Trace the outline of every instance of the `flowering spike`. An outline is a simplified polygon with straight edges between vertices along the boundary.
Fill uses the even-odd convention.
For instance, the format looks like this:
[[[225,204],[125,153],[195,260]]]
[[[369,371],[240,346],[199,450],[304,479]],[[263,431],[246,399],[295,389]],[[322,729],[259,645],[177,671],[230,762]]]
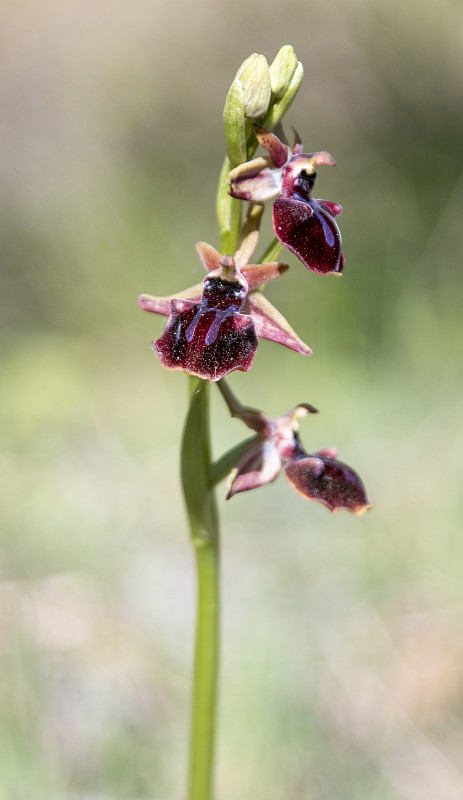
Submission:
[[[223,115],[226,153],[220,173],[216,204],[220,251],[202,241],[195,246],[207,273],[202,283],[167,297],[139,296],[140,308],[168,317],[164,331],[152,346],[164,368],[183,371],[198,378],[189,381],[190,404],[184,428],[181,450],[181,478],[192,541],[197,553],[197,571],[200,602],[198,606],[191,745],[190,795],[206,800],[213,786],[213,757],[215,733],[219,607],[217,594],[220,534],[213,488],[228,475],[227,498],[275,481],[283,466],[288,482],[304,497],[321,503],[334,512],[342,508],[361,515],[371,505],[358,474],[338,459],[335,447],[306,453],[298,434],[300,418],[318,411],[306,402],[273,419],[258,409],[242,406],[222,380],[233,370],[249,371],[261,336],[307,356],[311,351],[259,289],[289,268],[278,260],[283,244],[311,270],[320,273],[341,273],[345,262],[336,218],[343,210],[337,203],[311,197],[319,165],[335,165],[333,157],[325,151],[304,154],[301,138],[294,128],[294,145],[290,148],[281,120],[293,101],[303,78],[303,68],[290,45],[282,47],[269,68],[265,56],[254,53],[242,63],[227,94]],[[253,435],[211,463],[208,380],[217,382],[231,413],[253,431]],[[273,223],[276,239],[267,246],[259,264],[253,264],[265,202],[273,201]],[[267,155],[252,159],[260,143]],[[243,227],[241,201],[249,202]]]

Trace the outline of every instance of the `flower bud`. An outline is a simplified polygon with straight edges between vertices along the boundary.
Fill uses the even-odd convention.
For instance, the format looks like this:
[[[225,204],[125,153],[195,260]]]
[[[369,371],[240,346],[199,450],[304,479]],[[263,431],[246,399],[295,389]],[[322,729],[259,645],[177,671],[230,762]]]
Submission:
[[[297,57],[291,45],[285,45],[279,51],[269,68],[272,94],[275,98],[279,99],[283,97],[289,86],[297,66],[298,62]]]
[[[224,128],[227,153],[229,160],[234,167],[246,161],[245,105],[242,86],[239,80],[235,79],[231,85],[226,98],[223,115]]]
[[[247,119],[258,119],[264,116],[268,110],[272,94],[270,74],[268,64],[264,55],[254,53],[245,60],[240,67],[235,77],[240,83],[243,91],[244,101],[244,113]]]
[[[271,109],[261,124],[268,130],[273,130],[277,124],[281,121],[284,115],[288,110],[296,96],[302,82],[304,71],[302,63],[298,62],[295,70],[288,86],[284,94],[280,99],[273,103]]]

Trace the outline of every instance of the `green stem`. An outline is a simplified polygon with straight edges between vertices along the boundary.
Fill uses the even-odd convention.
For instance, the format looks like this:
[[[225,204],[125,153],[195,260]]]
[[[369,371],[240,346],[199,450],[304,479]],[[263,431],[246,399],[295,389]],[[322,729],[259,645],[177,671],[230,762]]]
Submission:
[[[211,456],[209,426],[209,382],[195,377],[190,377],[190,403],[182,437],[181,466],[182,485],[196,559],[198,592],[193,687],[188,800],[212,800],[216,730],[218,672],[219,668],[220,574],[219,526],[213,483],[211,484]],[[216,209],[219,226],[221,253],[234,255],[241,230],[241,202],[228,196],[228,174],[232,166],[226,156],[219,178]]]
[[[219,659],[219,620],[220,608],[219,585],[219,528],[215,497],[208,480],[211,462],[209,435],[209,385],[207,381],[190,378],[190,405],[185,424],[182,445],[181,468],[182,482],[197,566],[198,596],[190,747],[189,800],[211,800],[213,793],[213,781],[217,701],[217,690]]]
[[[261,263],[268,262],[277,261],[279,257],[280,252],[283,246],[281,242],[276,238],[274,238],[269,245],[257,263]]]
[[[190,771],[189,800],[208,800],[213,797],[213,785],[216,725],[217,687],[219,660],[219,563],[218,539],[215,545],[200,548],[196,547],[196,558],[198,582],[198,611],[196,633],[194,685],[190,753]]]
[[[228,176],[232,166],[226,155],[221,170],[218,185],[216,203],[216,210],[219,229],[220,241],[219,249],[222,254],[234,255],[236,249],[239,237],[241,226],[241,201],[233,198],[228,194],[229,186]]]

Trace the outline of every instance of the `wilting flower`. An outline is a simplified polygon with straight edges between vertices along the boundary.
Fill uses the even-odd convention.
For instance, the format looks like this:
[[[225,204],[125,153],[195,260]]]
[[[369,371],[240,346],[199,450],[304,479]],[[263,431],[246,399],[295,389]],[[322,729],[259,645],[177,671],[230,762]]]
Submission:
[[[311,193],[317,176],[316,169],[317,165],[335,165],[335,161],[329,153],[323,151],[307,154],[302,154],[302,145],[298,136],[292,151],[272,133],[254,125],[255,133],[260,143],[268,152],[268,156],[257,158],[238,166],[230,172],[230,195],[238,199],[261,203],[273,198],[273,228],[278,239],[301,260],[307,268],[319,273],[341,273],[346,259],[341,249],[341,235],[335,219],[342,211],[342,207],[334,202],[311,198]]]
[[[257,488],[275,480],[283,463],[286,476],[293,488],[308,499],[320,502],[334,512],[343,508],[357,515],[364,513],[371,505],[361,479],[353,469],[337,459],[337,450],[333,448],[321,450],[311,454],[306,453],[298,437],[298,420],[309,413],[316,413],[316,409],[307,403],[299,405],[291,411],[273,420],[261,411],[242,407],[222,381],[219,385],[233,416],[240,418],[249,427],[257,432],[256,436],[247,443],[228,479],[228,499],[237,493]]]
[[[211,381],[217,381],[234,370],[247,371],[251,368],[259,337],[270,339],[302,354],[310,354],[311,350],[294,332],[287,321],[257,289],[265,283],[287,271],[287,265],[276,262],[255,265],[241,263],[249,251],[249,247],[237,253],[236,258],[221,255],[210,245],[199,241],[197,250],[208,272],[203,283],[168,297],[139,296],[139,304],[142,309],[169,317],[163,335],[152,344],[163,366],[169,369],[178,369]]]

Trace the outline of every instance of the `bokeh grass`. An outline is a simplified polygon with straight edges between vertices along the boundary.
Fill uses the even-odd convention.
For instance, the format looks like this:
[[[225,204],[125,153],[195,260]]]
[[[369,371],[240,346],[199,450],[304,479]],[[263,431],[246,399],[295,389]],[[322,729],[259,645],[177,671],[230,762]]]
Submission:
[[[255,2],[251,5],[201,0],[193,11],[185,4],[41,1],[33,4],[7,2],[3,7],[0,154],[3,257],[1,267],[2,376],[0,390],[2,500],[0,542],[0,797],[4,800],[56,800],[85,797],[178,800],[184,791],[195,581],[178,482],[178,442],[187,398],[183,375],[163,373],[149,346],[163,322],[136,310],[139,292],[167,293],[201,279],[201,268],[192,245],[200,238],[215,244],[214,190],[222,154],[221,106],[236,65],[254,49],[271,58],[281,44],[292,42],[307,71],[291,116],[309,150],[329,149],[340,166],[319,174],[319,195],[343,203],[342,226],[347,262],[344,278],[316,278],[297,264],[268,292],[314,350],[310,360],[262,342],[252,372],[231,377],[241,399],[277,415],[303,400],[315,404],[322,413],[303,422],[302,437],[309,449],[338,444],[342,457],[360,471],[377,506],[362,519],[328,513],[294,494],[284,480],[221,506],[223,520],[224,622],[218,797],[283,800],[449,800],[463,795],[463,596],[461,368],[462,339],[461,9],[449,0],[425,8],[417,3],[380,5],[373,0],[338,0],[331,4]],[[214,446],[217,454],[247,433],[214,401]]]

